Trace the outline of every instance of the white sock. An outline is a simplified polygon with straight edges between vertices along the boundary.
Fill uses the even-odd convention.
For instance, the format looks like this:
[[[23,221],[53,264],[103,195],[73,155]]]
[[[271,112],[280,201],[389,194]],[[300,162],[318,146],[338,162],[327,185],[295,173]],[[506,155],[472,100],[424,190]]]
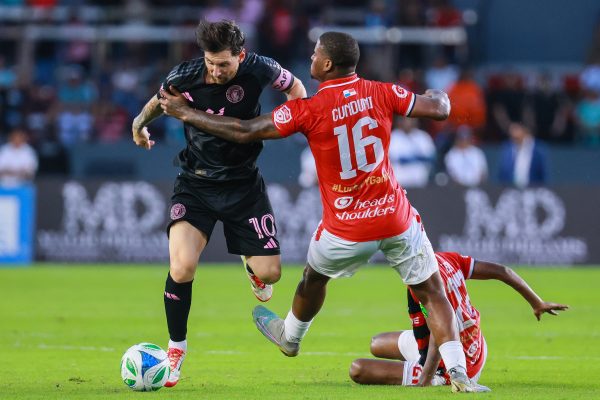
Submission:
[[[169,339],[168,348],[176,348],[185,351],[187,351],[187,340],[179,341],[180,342],[175,342]]]
[[[284,321],[284,331],[286,339],[290,342],[299,343],[305,335],[311,325],[312,321],[305,322],[301,321],[296,318],[291,310],[290,310],[286,317]]]
[[[448,341],[439,346],[439,351],[441,355],[447,370],[457,367],[462,367],[466,372],[466,359],[464,354],[463,347],[460,341]]]

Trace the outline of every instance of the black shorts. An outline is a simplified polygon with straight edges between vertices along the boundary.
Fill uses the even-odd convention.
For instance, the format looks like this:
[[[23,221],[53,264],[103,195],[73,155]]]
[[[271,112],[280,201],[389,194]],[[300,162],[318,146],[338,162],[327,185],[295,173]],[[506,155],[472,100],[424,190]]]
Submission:
[[[258,173],[255,179],[239,181],[213,182],[206,182],[180,173],[175,182],[174,191],[171,199],[170,216],[170,221],[167,228],[167,234],[174,223],[184,220],[206,234],[209,240],[215,225],[218,220],[222,221],[228,250],[232,254],[251,256],[268,255],[276,255],[280,254],[279,242],[276,236],[276,226],[272,209],[262,177]]]

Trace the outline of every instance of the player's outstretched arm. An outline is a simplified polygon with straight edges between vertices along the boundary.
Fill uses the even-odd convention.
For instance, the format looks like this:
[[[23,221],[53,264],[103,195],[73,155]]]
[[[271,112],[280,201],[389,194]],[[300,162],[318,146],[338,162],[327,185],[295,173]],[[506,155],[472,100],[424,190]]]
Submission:
[[[422,95],[416,95],[415,103],[412,110],[408,116],[412,118],[429,118],[440,121],[447,119],[450,114],[450,101],[446,93],[440,90],[433,89],[429,89]]]
[[[432,380],[442,359],[439,349],[435,341],[433,334],[430,334],[429,342],[429,346],[425,363],[423,367],[421,375],[418,382],[417,386],[429,386],[432,384]]]
[[[545,313],[558,316],[557,311],[563,311],[570,308],[566,305],[548,302],[543,301],[525,281],[513,270],[505,266],[489,262],[476,261],[473,268],[471,279],[485,280],[490,279],[500,280],[510,286],[522,295],[523,298],[531,305],[534,314],[538,321],[541,319],[541,315]]]
[[[150,135],[146,126],[153,120],[162,115],[162,110],[158,99],[154,95],[142,109],[138,115],[134,118],[132,126],[133,140],[137,146],[143,147],[149,150],[155,143],[154,141],[149,139]]]
[[[221,116],[217,116],[198,110],[194,109],[188,105],[187,99],[171,85],[169,89],[171,93],[161,90],[160,106],[165,114],[174,117],[203,131],[226,140],[239,143],[247,143],[260,140],[279,139],[283,138],[276,129],[269,114],[259,116],[250,120],[241,120],[236,118]]]

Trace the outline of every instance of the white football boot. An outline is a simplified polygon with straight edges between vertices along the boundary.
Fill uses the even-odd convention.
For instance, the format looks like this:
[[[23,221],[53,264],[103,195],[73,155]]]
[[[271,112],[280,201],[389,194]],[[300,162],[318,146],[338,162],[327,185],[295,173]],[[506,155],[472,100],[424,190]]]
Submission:
[[[245,256],[241,256],[242,261],[243,263],[244,269],[250,281],[252,290],[255,296],[259,301],[264,302],[269,301],[272,296],[273,288],[271,284],[266,284],[252,272],[248,267]]]

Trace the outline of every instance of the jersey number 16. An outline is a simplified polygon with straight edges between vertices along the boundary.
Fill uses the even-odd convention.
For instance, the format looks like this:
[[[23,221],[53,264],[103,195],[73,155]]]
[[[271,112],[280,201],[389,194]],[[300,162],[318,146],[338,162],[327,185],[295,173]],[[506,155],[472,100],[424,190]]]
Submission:
[[[384,155],[383,145],[381,139],[375,136],[371,135],[363,137],[363,127],[367,127],[370,130],[377,129],[378,125],[377,121],[367,115],[359,119],[352,128],[352,138],[349,137],[348,130],[346,125],[341,125],[334,128],[334,134],[337,136],[342,170],[340,174],[341,179],[350,179],[357,176],[357,169],[353,167],[349,139],[353,140],[355,152],[355,160],[358,170],[366,172],[371,172],[383,161]],[[372,144],[375,157],[375,161],[370,163],[367,161],[366,148]]]

